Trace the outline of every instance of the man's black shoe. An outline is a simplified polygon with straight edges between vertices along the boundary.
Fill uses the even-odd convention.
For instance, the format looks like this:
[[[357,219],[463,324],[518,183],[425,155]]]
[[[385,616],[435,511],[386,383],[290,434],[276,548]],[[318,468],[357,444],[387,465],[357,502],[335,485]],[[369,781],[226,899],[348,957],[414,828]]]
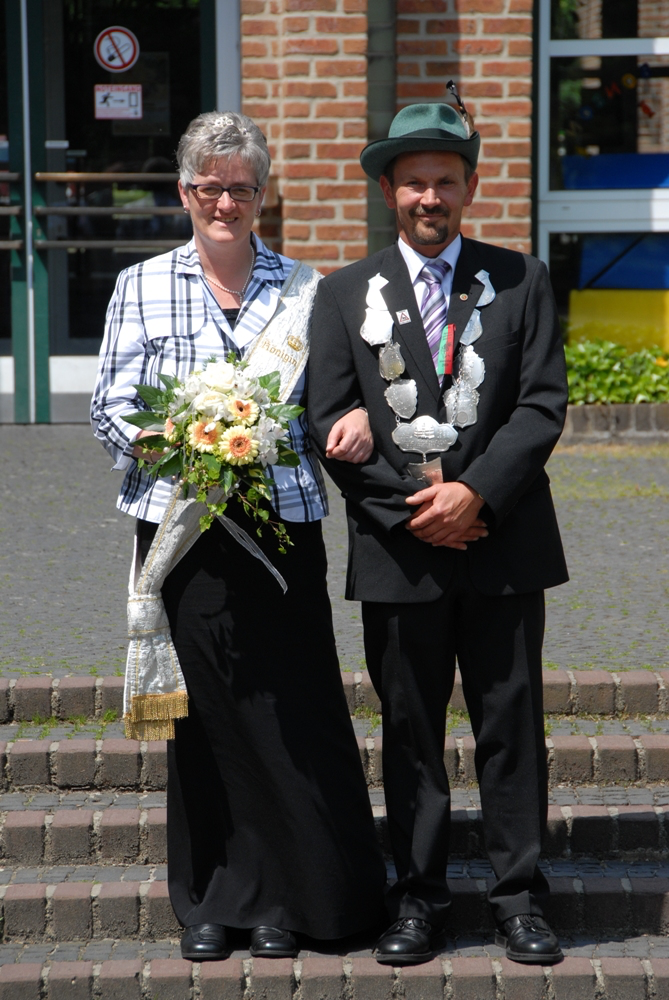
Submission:
[[[253,957],[281,958],[286,957],[296,957],[299,951],[295,937],[290,931],[268,926],[259,926],[252,930],[251,934],[250,953]]]
[[[544,918],[529,913],[508,918],[496,932],[495,944],[506,949],[506,954],[509,959],[520,963],[545,965],[560,962],[564,957],[557,938]]]
[[[186,928],[181,939],[181,953],[183,958],[194,961],[223,960],[231,954],[227,945],[225,927],[221,925],[210,923],[202,923]]]
[[[419,918],[401,918],[388,929],[381,937],[376,945],[375,958],[380,964],[389,965],[417,964],[429,961],[435,956],[435,938],[441,937],[441,932],[435,932],[430,923]]]

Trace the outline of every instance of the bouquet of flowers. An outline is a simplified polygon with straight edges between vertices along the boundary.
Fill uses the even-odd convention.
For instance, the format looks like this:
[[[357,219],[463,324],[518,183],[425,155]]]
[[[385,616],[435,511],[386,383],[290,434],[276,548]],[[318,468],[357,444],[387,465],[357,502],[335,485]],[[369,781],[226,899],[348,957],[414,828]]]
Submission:
[[[226,361],[211,356],[201,370],[194,370],[182,381],[173,376],[158,374],[164,389],[148,385],[134,386],[149,409],[124,415],[127,422],[153,433],[136,441],[147,455],[158,453],[158,460],[151,464],[140,458],[139,463],[150,475],[179,477],[186,496],[191,485],[195,487],[197,500],[207,505],[207,512],[199,519],[202,532],[211,525],[215,516],[224,514],[229,497],[236,495],[248,514],[258,520],[257,534],[261,533],[263,523],[269,524],[277,535],[280,552],[291,542],[282,523],[273,521],[261,501],[271,499],[269,487],[274,484],[265,471],[268,465],[298,466],[300,458],[286,443],[288,423],[303,412],[303,406],[283,404],[279,399],[280,375],[277,371],[256,378],[246,373],[246,364],[230,354]],[[208,496],[215,487],[222,487],[226,495],[223,502],[211,503]]]

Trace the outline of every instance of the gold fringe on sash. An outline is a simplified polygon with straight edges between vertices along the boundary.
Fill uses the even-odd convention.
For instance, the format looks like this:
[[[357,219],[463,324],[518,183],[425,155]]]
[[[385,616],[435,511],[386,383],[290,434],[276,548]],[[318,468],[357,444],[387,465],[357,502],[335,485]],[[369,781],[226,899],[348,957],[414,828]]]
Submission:
[[[173,739],[175,735],[174,728],[174,719],[188,717],[188,696],[185,690],[163,694],[136,695],[131,698],[131,711],[124,716],[125,738],[148,741]]]

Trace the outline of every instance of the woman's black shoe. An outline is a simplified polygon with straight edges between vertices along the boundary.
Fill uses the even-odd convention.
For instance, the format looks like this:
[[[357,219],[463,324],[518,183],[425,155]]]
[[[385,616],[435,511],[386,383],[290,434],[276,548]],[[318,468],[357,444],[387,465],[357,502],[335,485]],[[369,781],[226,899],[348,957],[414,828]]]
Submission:
[[[298,946],[295,938],[290,931],[268,926],[259,926],[252,930],[251,934],[250,953],[253,957],[266,957],[271,958],[296,957],[298,953]]]
[[[377,943],[375,956],[378,963],[390,965],[417,964],[429,961],[435,956],[435,945],[434,938],[441,936],[433,930],[431,924],[419,918],[402,918],[392,925],[381,937]]]
[[[182,958],[194,961],[221,960],[226,958],[231,954],[227,945],[225,927],[221,925],[210,923],[202,923],[186,928],[181,939],[181,950]]]
[[[561,961],[564,957],[557,938],[543,917],[531,914],[524,914],[508,918],[496,932],[495,941],[496,945],[505,948],[507,957],[515,962],[527,964],[553,964]]]

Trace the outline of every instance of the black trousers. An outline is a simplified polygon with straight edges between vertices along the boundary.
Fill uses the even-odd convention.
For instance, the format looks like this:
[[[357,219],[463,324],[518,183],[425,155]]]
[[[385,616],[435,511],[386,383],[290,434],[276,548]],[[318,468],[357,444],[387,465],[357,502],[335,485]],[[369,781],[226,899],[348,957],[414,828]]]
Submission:
[[[389,832],[399,880],[387,897],[392,917],[420,917],[440,926],[451,901],[446,878],[450,821],[450,790],[444,762],[446,708],[453,689],[456,656],[476,743],[475,762],[481,797],[485,846],[497,880],[488,897],[497,922],[522,913],[540,914],[549,886],[537,866],[547,817],[547,773],[543,720],[541,659],[544,625],[544,592],[496,597],[481,595],[470,582],[466,552],[460,553],[449,590],[437,602],[416,604],[362,603],[366,656],[371,679],[383,705],[383,769]]]
[[[319,522],[287,524],[294,545],[282,556],[268,528],[258,542],[289,584],[285,596],[269,571],[215,522],[198,540],[164,582],[162,594],[189,695],[189,715],[175,724],[175,739],[168,744],[167,834],[169,891],[175,914],[185,927],[206,921],[243,929],[269,924],[323,939],[339,939],[376,923],[382,914],[386,871],[376,836],[366,784],[339,673],[326,580],[326,556]],[[254,535],[253,525],[232,502],[228,514]],[[153,526],[139,525],[141,539],[145,548]]]

